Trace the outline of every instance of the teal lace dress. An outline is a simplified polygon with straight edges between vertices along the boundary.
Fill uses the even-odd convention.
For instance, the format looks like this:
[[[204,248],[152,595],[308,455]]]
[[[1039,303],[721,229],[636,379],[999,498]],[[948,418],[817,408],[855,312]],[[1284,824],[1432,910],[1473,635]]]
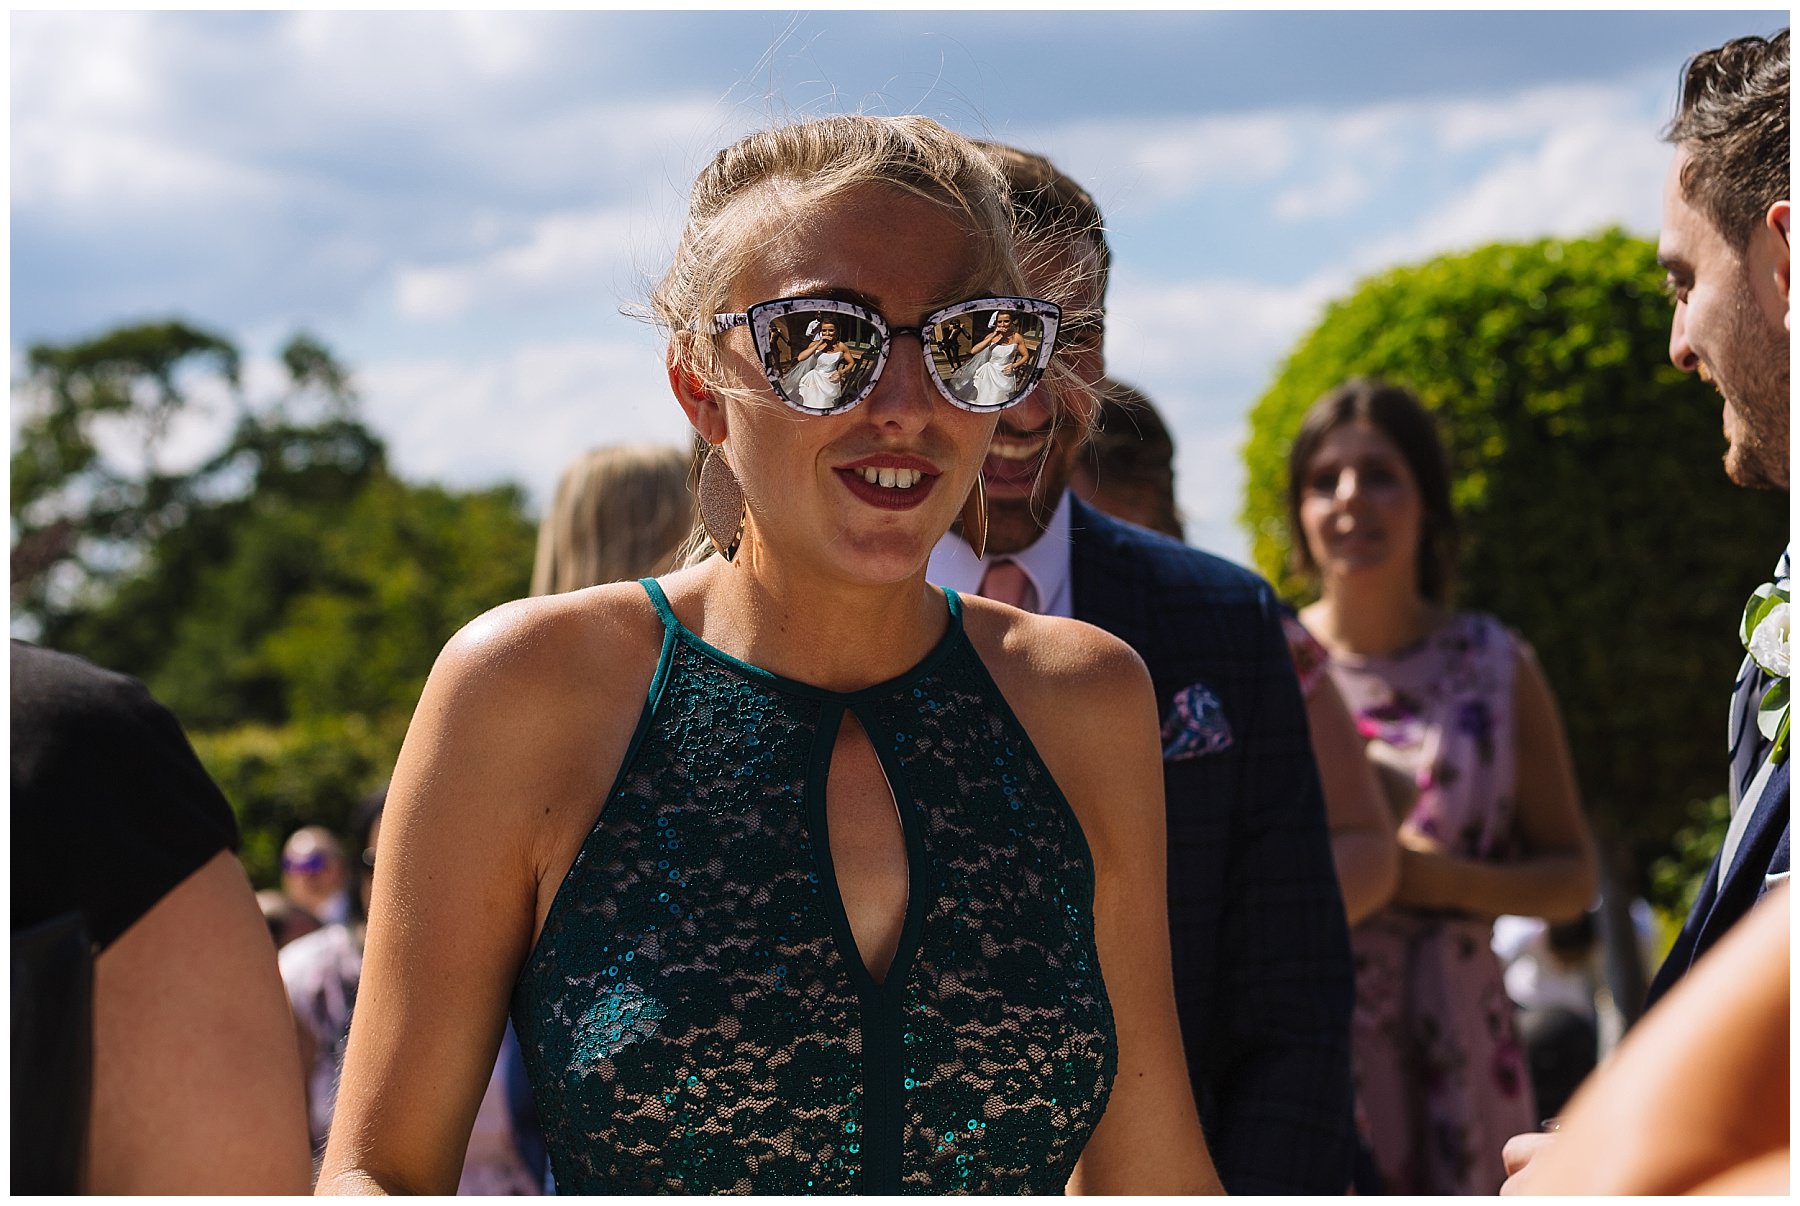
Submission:
[[[1093,942],[1091,857],[1074,815],[964,634],[959,598],[947,591],[951,622],[941,642],[908,674],[858,692],[837,693],[785,679],[725,655],[679,624],[655,581],[643,582],[666,628],[657,674],[613,791],[557,894],[511,1003],[559,1191],[575,1193],[1060,1193],[1103,1111],[1116,1067],[1116,1033]],[[837,731],[847,710],[863,726],[893,787],[908,854],[909,897],[897,954],[879,985],[861,962],[835,884],[826,827],[825,781]]]

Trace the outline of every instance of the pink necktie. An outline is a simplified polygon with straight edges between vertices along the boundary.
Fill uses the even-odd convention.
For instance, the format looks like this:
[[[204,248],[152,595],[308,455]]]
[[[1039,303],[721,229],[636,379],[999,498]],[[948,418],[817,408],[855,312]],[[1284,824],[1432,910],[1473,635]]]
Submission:
[[[986,571],[976,592],[982,596],[1028,610],[1036,610],[1037,603],[1035,587],[1022,567],[1009,558],[993,561]]]

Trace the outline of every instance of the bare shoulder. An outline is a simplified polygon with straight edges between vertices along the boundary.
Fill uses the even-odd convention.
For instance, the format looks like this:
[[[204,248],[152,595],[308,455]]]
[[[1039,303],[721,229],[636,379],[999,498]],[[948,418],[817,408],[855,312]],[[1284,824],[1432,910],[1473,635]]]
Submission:
[[[437,659],[407,735],[390,796],[390,812],[426,813],[449,825],[458,813],[489,833],[512,826],[518,845],[541,878],[591,824],[626,748],[653,679],[661,645],[662,626],[641,585],[626,583],[506,603],[472,620],[449,641]]]
[[[1500,625],[1509,645],[1515,688],[1515,699],[1522,707],[1554,707],[1554,694],[1542,664],[1534,648],[1526,638],[1510,626]]]
[[[635,583],[619,583],[560,594],[515,600],[492,609],[470,621],[449,640],[434,667],[433,679],[443,676],[463,687],[515,684],[520,678],[553,689],[582,674],[584,660],[597,656],[610,661],[637,648],[654,652],[660,641],[661,626],[642,587]]]
[[[1160,743],[1153,687],[1144,662],[1128,644],[1101,629],[1073,619],[1035,615],[978,598],[966,600],[965,624],[970,640],[1073,809],[1102,869],[1139,841],[1135,835],[1148,825],[1160,832],[1162,807]]]
[[[1075,709],[1116,693],[1128,698],[1140,687],[1148,690],[1148,673],[1141,658],[1128,644],[1104,630],[1079,620],[1029,613],[978,597],[964,597],[965,626],[971,642],[1015,710],[1044,694]]]
[[[450,638],[433,668],[414,724],[427,720],[456,724],[473,719],[502,733],[536,729],[549,719],[555,732],[566,726],[554,719],[574,708],[585,722],[600,719],[614,704],[635,712],[632,688],[640,678],[647,688],[660,646],[661,626],[641,586],[631,582],[509,602],[476,617]]]

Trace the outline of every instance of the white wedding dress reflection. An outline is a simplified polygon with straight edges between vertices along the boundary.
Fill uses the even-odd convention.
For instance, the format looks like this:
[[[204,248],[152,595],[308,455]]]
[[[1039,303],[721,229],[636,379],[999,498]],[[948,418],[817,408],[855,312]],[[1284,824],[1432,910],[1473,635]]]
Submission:
[[[979,406],[992,406],[1006,401],[1017,388],[1017,376],[1006,367],[1016,358],[1017,347],[1009,342],[998,342],[973,357],[951,376],[950,382],[958,397]]]
[[[817,354],[796,364],[782,380],[788,394],[808,409],[829,410],[837,405],[842,393],[842,381],[833,377],[843,360],[842,351],[835,350]]]

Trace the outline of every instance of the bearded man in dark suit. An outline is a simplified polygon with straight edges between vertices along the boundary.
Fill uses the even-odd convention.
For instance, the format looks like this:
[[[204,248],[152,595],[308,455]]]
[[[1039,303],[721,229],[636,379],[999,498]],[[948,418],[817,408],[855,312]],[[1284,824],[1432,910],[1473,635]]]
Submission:
[[[1686,67],[1680,110],[1667,135],[1676,148],[1667,176],[1658,257],[1675,300],[1669,354],[1676,367],[1712,383],[1722,397],[1726,474],[1739,486],[1789,491],[1790,364],[1788,295],[1790,237],[1788,31],[1771,38],[1745,37],[1697,56]],[[1749,651],[1739,670],[1729,713],[1728,788],[1733,820],[1679,937],[1650,987],[1652,1005],[1771,887],[1789,874],[1789,802],[1785,731],[1758,717],[1770,688],[1787,677],[1786,605],[1781,610],[1762,635],[1743,633]],[[1789,591],[1789,554],[1783,550],[1766,591]]]

